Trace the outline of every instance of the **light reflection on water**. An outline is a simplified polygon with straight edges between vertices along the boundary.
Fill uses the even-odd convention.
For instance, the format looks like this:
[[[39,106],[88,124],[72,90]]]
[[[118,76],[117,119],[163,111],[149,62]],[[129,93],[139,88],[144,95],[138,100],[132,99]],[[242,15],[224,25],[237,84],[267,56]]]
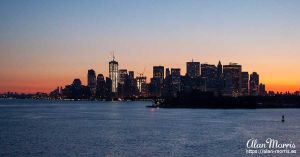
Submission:
[[[248,139],[253,138],[260,140],[264,140],[270,137],[280,141],[287,142],[291,140],[296,144],[296,148],[300,147],[300,109],[294,109],[227,110],[193,109],[164,109],[144,108],[151,102],[75,102],[45,101],[17,100],[0,100],[0,156],[245,156],[246,143]],[[281,123],[281,115],[285,114],[285,122]]]

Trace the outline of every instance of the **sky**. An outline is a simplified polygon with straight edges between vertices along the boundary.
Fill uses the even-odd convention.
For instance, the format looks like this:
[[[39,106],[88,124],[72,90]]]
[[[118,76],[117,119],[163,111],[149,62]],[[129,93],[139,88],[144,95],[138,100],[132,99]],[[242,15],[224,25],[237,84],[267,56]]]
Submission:
[[[108,76],[108,62],[112,59],[111,52],[115,52],[116,59],[119,63],[119,68],[133,70],[137,73],[144,73],[148,78],[152,77],[152,66],[157,65],[173,68],[181,68],[184,75],[186,71],[186,62],[192,60],[204,63],[217,64],[219,60],[224,64],[233,62],[241,64],[243,71],[258,72],[260,76],[260,82],[265,83],[267,90],[282,91],[293,91],[300,90],[300,17],[300,0],[160,0],[101,0],[0,0],[0,92],[12,91],[29,93],[38,92],[49,92],[58,86],[64,86],[72,83],[74,78],[79,78],[86,84],[87,70],[91,69]]]

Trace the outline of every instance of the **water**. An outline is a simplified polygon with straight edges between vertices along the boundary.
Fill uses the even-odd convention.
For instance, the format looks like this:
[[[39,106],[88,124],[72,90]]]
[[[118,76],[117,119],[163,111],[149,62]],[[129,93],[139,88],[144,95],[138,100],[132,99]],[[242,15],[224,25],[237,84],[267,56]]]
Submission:
[[[251,138],[256,138],[262,141],[270,137],[286,143],[291,140],[295,143],[298,153],[291,156],[299,156],[300,138],[300,109],[266,109],[252,110],[182,109],[156,109],[144,108],[151,102],[76,102],[46,101],[18,100],[0,100],[0,156],[134,156],[246,156],[246,142]],[[286,122],[282,123],[280,118],[284,113]]]

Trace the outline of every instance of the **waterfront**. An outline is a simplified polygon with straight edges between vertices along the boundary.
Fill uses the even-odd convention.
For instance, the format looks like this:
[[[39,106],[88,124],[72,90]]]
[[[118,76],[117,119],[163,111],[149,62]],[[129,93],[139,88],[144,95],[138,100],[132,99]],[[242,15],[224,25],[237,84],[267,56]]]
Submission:
[[[15,100],[0,100],[0,156],[242,156],[246,155],[246,142],[252,138],[263,140],[269,138],[273,138],[285,142],[292,140],[295,143],[297,151],[300,144],[300,109],[250,109],[246,110],[238,109],[229,110],[215,109],[163,109],[145,108],[146,105],[150,105],[151,102],[117,102],[51,101]],[[281,115],[285,115],[286,122],[282,123],[281,119]]]

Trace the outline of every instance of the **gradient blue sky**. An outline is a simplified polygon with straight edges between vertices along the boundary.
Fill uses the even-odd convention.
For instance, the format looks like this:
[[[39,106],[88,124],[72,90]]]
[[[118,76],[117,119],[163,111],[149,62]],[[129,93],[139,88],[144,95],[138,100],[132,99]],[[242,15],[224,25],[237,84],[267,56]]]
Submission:
[[[185,62],[193,59],[197,61],[215,64],[220,60],[225,64],[236,62],[243,65],[243,70],[251,72],[256,71],[260,74],[262,82],[266,83],[267,89],[283,91],[288,90],[292,91],[300,90],[300,75],[299,71],[300,65],[300,17],[300,0],[225,0],[215,1],[209,0],[205,1],[197,0],[122,0],[118,1],[110,0],[105,1],[45,0],[0,0],[0,92],[9,91],[29,92],[38,91],[49,91],[58,85],[62,86],[73,81],[73,77],[81,78],[85,84],[87,69],[94,68],[97,73],[102,73],[107,76],[108,62],[111,58],[110,51],[114,50],[121,67],[141,73],[145,67],[148,79],[151,75],[153,65],[163,65],[167,67],[181,67],[183,75],[185,72]]]

